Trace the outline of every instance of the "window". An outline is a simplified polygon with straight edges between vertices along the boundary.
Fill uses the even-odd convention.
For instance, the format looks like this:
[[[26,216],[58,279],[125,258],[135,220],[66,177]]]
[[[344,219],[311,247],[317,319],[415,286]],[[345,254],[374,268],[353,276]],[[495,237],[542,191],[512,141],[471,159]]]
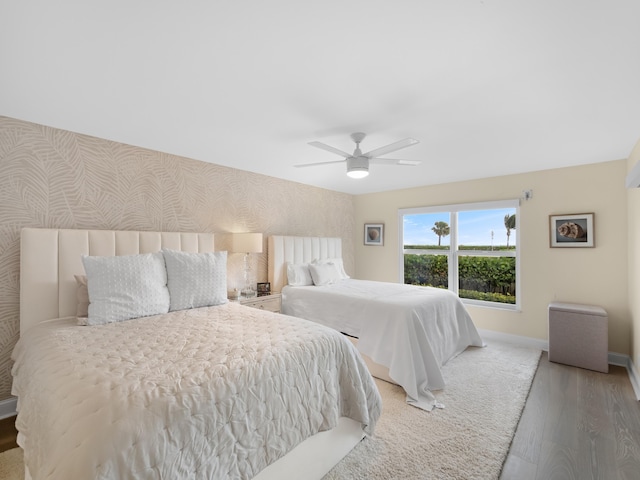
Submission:
[[[519,214],[519,200],[502,201],[405,209],[399,210],[399,230],[402,236],[400,258],[401,283],[447,288],[455,292],[466,303],[515,309],[519,309],[519,290],[517,225],[516,220]]]

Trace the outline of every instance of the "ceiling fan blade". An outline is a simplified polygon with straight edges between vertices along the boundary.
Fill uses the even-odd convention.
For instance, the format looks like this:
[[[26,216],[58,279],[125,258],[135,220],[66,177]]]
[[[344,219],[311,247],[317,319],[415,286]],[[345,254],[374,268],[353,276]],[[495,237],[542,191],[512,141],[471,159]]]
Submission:
[[[321,142],[315,141],[307,143],[310,145],[338,155],[342,156],[346,158],[351,156],[352,154],[351,153],[347,153],[336,148]]]
[[[293,166],[299,168],[303,167],[307,167],[323,165],[330,164],[338,163],[342,163],[346,162],[346,159],[342,159],[344,160],[330,161],[320,162],[305,164],[298,164]]]
[[[417,144],[419,141],[412,138],[407,138],[393,143],[370,151],[363,155],[371,158],[378,157],[398,150],[404,148]]]
[[[423,162],[419,161],[400,159],[376,158],[371,158],[370,161],[371,163],[380,164],[392,165],[407,166],[416,166],[421,164]]]

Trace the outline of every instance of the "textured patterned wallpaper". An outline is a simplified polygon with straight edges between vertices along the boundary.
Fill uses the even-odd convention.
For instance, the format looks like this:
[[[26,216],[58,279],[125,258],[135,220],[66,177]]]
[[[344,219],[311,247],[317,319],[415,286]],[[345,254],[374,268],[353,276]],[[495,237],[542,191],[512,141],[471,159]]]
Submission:
[[[0,116],[0,400],[10,397],[11,381],[11,353],[19,334],[19,235],[22,227],[117,229],[161,231],[215,232],[217,250],[226,250],[229,244],[228,232],[264,232],[264,253],[253,256],[253,269],[258,281],[267,281],[266,237],[275,234],[343,237],[346,270],[353,272],[353,240],[354,216],[353,197],[340,193],[91,137]],[[242,283],[242,254],[231,254],[229,260],[229,286],[234,287]]]

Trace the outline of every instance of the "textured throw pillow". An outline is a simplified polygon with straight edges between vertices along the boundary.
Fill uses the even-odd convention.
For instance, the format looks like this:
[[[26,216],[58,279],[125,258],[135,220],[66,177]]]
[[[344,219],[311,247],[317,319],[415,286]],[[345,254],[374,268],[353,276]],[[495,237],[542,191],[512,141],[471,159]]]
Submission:
[[[314,259],[312,263],[317,264],[322,264],[331,263],[335,264],[337,268],[342,279],[346,279],[351,278],[347,274],[344,268],[343,259],[341,258],[328,258],[323,260]]]
[[[287,281],[288,285],[295,286],[306,286],[313,285],[313,281],[310,273],[308,264],[299,264],[287,263]]]
[[[89,303],[89,299],[87,281],[87,277],[84,275],[74,275],[76,282],[77,288],[76,292],[77,300],[77,310],[76,314],[77,320],[78,325],[87,325]]]
[[[164,313],[168,313],[170,301],[167,285],[167,275],[163,256],[161,252],[120,256],[83,256],[82,259],[87,277],[87,283],[90,304],[88,310],[88,325],[97,325]]]
[[[167,270],[168,286],[170,297],[170,311],[181,310],[206,306],[219,305],[227,302],[227,251],[200,253],[189,253],[166,249],[162,249]]]
[[[336,282],[342,279],[337,266],[333,263],[325,263],[321,264],[310,264],[309,268],[314,285],[319,286],[328,285]]]

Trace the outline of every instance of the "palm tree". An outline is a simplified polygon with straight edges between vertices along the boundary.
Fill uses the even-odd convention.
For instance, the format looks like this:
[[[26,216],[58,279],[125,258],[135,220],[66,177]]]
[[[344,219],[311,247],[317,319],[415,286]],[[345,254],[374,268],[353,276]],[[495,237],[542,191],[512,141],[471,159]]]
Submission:
[[[432,230],[437,236],[438,234],[438,246],[442,245],[441,244],[441,238],[450,234],[450,228],[448,224],[446,222],[442,221],[437,221],[432,228]]]
[[[504,218],[504,224],[506,229],[507,241],[507,249],[509,246],[509,240],[511,232],[511,230],[515,230],[516,228],[516,215],[514,214],[506,214]]]

